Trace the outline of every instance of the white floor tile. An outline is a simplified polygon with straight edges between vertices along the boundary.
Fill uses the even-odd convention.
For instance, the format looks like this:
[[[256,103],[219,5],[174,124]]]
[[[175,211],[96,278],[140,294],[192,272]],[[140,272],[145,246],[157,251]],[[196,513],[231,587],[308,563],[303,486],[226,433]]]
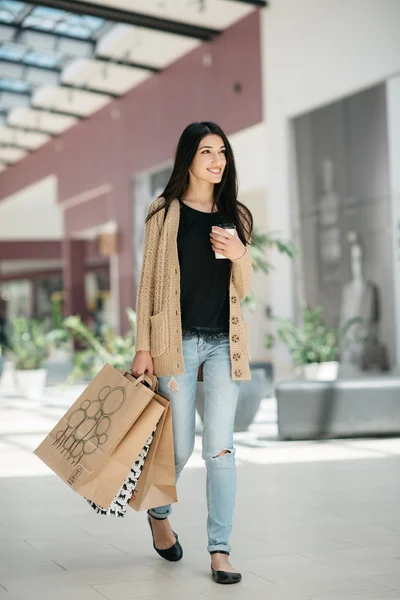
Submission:
[[[26,591],[6,593],[4,600],[30,600],[105,600],[102,596],[92,588],[88,586],[81,586],[67,589],[59,588],[53,588],[49,590],[29,590],[28,596]],[[0,591],[0,600],[3,600],[3,597]]]
[[[153,551],[146,515],[131,511],[125,520],[112,520],[96,515],[85,502],[56,477],[32,454],[32,450],[72,402],[74,391],[69,390],[64,398],[48,392],[45,406],[0,396],[0,599],[15,600],[131,600],[138,598],[173,600],[217,600],[227,597],[231,600],[346,600],[358,598],[368,600],[400,600],[400,439],[315,442],[278,442],[270,419],[274,412],[273,402],[266,402],[250,431],[235,436],[238,460],[238,491],[232,545],[232,563],[243,572],[243,582],[236,586],[219,586],[211,580],[206,535],[205,471],[200,454],[200,437],[196,442],[196,451],[180,481],[179,494],[181,502],[173,507],[172,523],[184,547],[184,559],[175,565],[164,561]]]

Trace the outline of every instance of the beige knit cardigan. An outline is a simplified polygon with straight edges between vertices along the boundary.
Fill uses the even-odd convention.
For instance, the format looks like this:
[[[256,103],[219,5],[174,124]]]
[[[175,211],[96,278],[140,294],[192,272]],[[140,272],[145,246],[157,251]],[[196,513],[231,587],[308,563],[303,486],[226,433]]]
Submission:
[[[145,223],[145,233],[143,262],[137,300],[137,329],[136,350],[150,351],[154,364],[154,371],[156,376],[172,376],[184,373],[184,361],[182,351],[182,336],[180,302],[180,273],[177,244],[177,239],[180,216],[180,202],[175,199],[171,204],[164,223],[165,210],[161,210]],[[247,245],[244,256],[232,262],[229,290],[230,295],[229,330],[231,366],[231,379],[244,381],[251,379],[249,363],[248,336],[247,324],[243,321],[240,303],[250,291],[252,275],[252,258]],[[164,199],[157,199],[149,208],[149,214],[162,203]]]

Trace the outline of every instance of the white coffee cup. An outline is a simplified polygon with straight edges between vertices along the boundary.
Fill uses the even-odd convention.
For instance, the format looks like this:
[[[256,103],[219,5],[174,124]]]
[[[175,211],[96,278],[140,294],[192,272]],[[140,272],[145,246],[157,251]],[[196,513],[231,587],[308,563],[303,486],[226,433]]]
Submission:
[[[220,224],[217,226],[227,231],[230,235],[234,236],[235,232],[235,228],[233,223],[228,223],[224,224]],[[227,259],[227,257],[218,253],[219,252],[215,252],[215,258],[218,259]]]

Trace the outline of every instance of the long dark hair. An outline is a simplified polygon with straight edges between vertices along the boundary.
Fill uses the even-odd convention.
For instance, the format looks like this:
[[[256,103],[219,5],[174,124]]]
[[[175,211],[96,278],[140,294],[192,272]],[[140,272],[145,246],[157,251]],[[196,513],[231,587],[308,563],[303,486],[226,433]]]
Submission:
[[[209,134],[219,135],[223,140],[226,150],[226,164],[221,182],[214,185],[214,202],[213,207],[217,209],[224,221],[234,223],[239,237],[244,244],[251,239],[253,228],[253,219],[250,211],[237,199],[238,193],[237,176],[233,152],[227,137],[219,126],[211,122],[195,122],[186,127],[179,140],[175,156],[173,171],[165,189],[160,196],[165,201],[147,216],[147,220],[151,218],[159,211],[163,209],[167,212],[172,201],[177,198],[184,198],[189,185],[189,170],[202,139]]]

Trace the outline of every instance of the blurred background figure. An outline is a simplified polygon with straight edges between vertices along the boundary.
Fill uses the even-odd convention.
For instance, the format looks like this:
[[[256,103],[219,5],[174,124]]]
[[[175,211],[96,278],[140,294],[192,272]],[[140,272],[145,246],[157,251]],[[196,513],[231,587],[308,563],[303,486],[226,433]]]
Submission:
[[[319,242],[320,246],[321,258],[323,262],[323,270],[327,278],[332,271],[334,272],[340,268],[341,248],[340,239],[340,200],[334,188],[334,165],[331,159],[324,159],[322,162],[322,194],[318,202],[319,208],[319,217],[320,237]]]
[[[340,314],[341,326],[345,327],[350,321],[356,321],[351,328],[351,341],[343,347],[340,356],[340,360],[343,366],[350,366],[359,371],[372,370],[388,370],[387,357],[384,347],[379,343],[379,322],[380,318],[379,307],[379,291],[377,285],[365,279],[362,246],[356,234],[349,234],[351,267],[352,279],[344,285],[342,292],[341,309]]]

